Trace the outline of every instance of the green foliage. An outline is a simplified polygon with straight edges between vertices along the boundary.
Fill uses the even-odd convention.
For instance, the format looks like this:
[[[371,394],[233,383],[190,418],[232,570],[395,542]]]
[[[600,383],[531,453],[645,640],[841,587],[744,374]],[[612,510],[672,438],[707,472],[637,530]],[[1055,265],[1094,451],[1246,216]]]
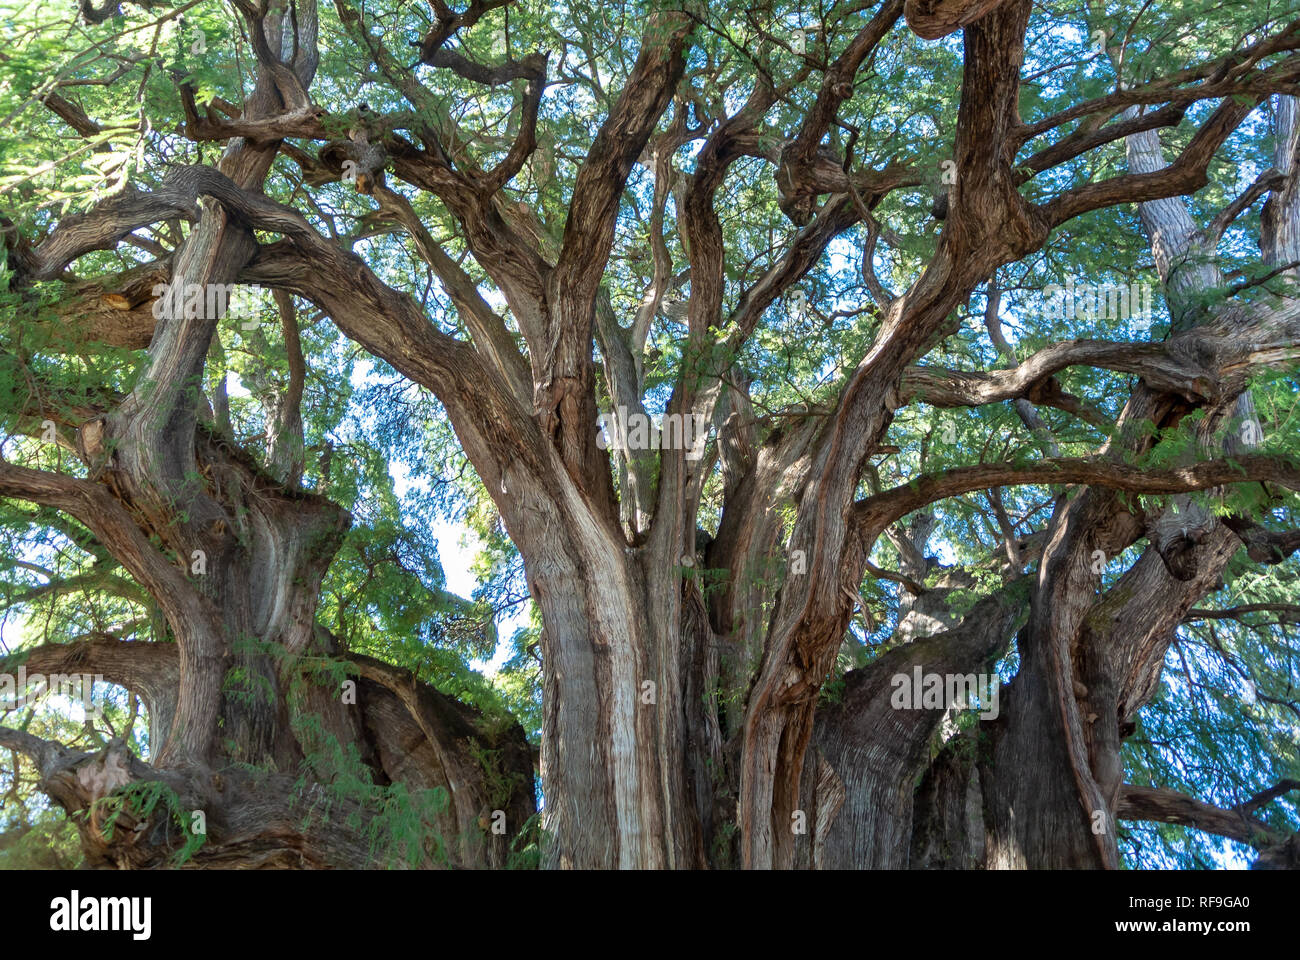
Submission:
[[[164,814],[177,829],[183,840],[171,857],[172,866],[182,867],[203,847],[207,838],[205,832],[193,832],[191,811],[184,809],[177,792],[161,780],[136,780],[95,801],[91,808],[78,815],[102,824],[100,829],[106,841],[111,842],[121,816],[125,812],[137,822],[148,822],[160,805]]]
[[[300,713],[294,717],[294,731],[304,749],[303,773],[296,782],[297,802],[303,808],[303,829],[321,820],[327,827],[333,816],[343,817],[352,829],[366,829],[372,861],[388,867],[419,867],[433,864],[448,865],[449,857],[438,820],[449,804],[449,794],[441,788],[410,791],[405,784],[376,785],[368,767],[362,761],[356,743],[340,744],[335,736],[324,729],[318,716]]]

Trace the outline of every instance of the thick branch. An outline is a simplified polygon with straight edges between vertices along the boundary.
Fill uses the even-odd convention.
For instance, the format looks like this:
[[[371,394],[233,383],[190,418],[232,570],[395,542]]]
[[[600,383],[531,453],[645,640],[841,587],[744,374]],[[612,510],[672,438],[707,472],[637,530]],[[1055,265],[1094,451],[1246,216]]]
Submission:
[[[1207,168],[1214,155],[1231,134],[1264,98],[1265,94],[1254,94],[1244,98],[1247,102],[1230,99],[1223,103],[1200,128],[1177,159],[1161,170],[1149,173],[1131,173],[1087,184],[1064,193],[1038,209],[1050,227],[1054,227],[1091,210],[1123,203],[1139,202],[1195,192],[1208,183]]]
[[[855,521],[874,538],[890,523],[929,503],[983,488],[1021,484],[1082,484],[1144,494],[1169,494],[1201,490],[1225,484],[1256,480],[1272,481],[1292,489],[1300,489],[1300,467],[1282,459],[1261,455],[1247,455],[1234,460],[1211,460],[1184,467],[1151,471],[1107,460],[1048,459],[1025,465],[1005,464],[984,464],[967,466],[916,478],[912,482],[858,501],[854,508]]]
[[[1184,825],[1209,833],[1229,838],[1259,849],[1284,842],[1287,836],[1253,817],[1244,808],[1225,810],[1169,789],[1137,786],[1124,784],[1116,813],[1117,819],[1151,821]]]

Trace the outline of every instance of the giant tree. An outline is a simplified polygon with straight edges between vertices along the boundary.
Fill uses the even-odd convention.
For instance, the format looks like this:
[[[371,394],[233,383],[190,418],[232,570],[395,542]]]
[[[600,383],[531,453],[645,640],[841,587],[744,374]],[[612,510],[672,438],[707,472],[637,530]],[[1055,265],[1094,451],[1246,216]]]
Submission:
[[[73,816],[93,862],[156,866],[175,852],[176,831],[133,796],[205,813],[208,834],[182,848],[197,865],[375,863],[374,835],[417,820],[431,825],[411,861],[503,865],[525,843],[553,867],[1116,867],[1147,833],[1120,823],[1185,824],[1259,849],[1261,864],[1296,864],[1295,755],[1295,363],[1298,353],[1300,23],[1293,5],[1226,2],[1030,4],[1027,0],[901,0],[833,5],[422,3],[291,0],[80,5],[77,10],[15,14],[4,106],[23,135],[6,148],[6,433],[0,483],[13,527],[72,560],[55,572],[20,537],[10,552],[15,606],[58,612],[59,635],[18,653],[28,670],[98,672],[148,709],[147,764],[124,738],[84,752],[10,724],[0,743],[31,758],[42,790]],[[377,512],[405,531],[420,524],[387,478],[395,422],[425,455],[410,470],[451,483],[492,546],[485,597],[421,607],[437,623],[482,619],[494,595],[527,592],[537,620],[516,638],[520,659],[539,663],[541,825],[534,823],[533,752],[505,706],[527,709],[531,692],[462,704],[440,672],[371,637],[371,657],[333,627],[349,616],[384,637],[409,629],[425,647],[459,642],[385,613],[395,581],[374,575]],[[361,482],[340,485],[331,428],[359,384],[393,376],[370,395],[380,455]],[[998,674],[1008,683],[977,702],[900,703],[908,677]],[[231,295],[255,287],[274,326],[230,310]],[[1198,856],[1159,831],[1172,856]],[[349,510],[374,534],[356,542]]]

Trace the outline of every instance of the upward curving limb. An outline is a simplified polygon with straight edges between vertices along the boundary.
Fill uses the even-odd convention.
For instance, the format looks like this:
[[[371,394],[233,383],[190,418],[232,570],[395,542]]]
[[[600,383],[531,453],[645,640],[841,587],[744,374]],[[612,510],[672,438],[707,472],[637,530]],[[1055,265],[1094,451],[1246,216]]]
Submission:
[[[30,674],[85,673],[100,675],[108,682],[125,688],[141,697],[149,714],[151,744],[160,745],[165,741],[175,714],[180,680],[179,660],[176,644],[122,640],[110,635],[98,635],[68,643],[43,645],[23,650],[5,661],[6,669],[13,669],[20,661]]]
[[[534,400],[543,430],[550,434],[571,474],[593,493],[600,480],[590,476],[588,465],[595,455],[593,377],[590,358],[596,295],[613,242],[615,220],[624,184],[669,104],[685,67],[685,48],[695,23],[684,12],[657,12],[649,16],[638,57],[615,104],[599,131],[576,177],[559,256],[548,282],[548,298],[551,302],[545,343],[533,358],[536,380]]]

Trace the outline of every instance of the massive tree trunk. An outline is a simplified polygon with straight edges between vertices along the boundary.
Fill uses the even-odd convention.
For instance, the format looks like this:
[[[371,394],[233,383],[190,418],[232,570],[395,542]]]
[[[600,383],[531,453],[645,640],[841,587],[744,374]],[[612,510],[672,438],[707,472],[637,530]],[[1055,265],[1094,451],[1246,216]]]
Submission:
[[[191,866],[343,866],[388,863],[505,866],[510,843],[534,813],[532,757],[521,729],[491,730],[478,712],[446,697],[405,670],[345,652],[314,623],[321,582],[350,520],[346,512],[319,495],[299,490],[301,370],[268,426],[275,477],[213,429],[200,375],[224,307],[187,298],[235,282],[259,250],[249,221],[221,202],[194,204],[206,186],[258,197],[279,142],[234,139],[215,170],[183,168],[173,180],[176,200],[152,202],[193,218],[193,227],[172,262],[143,372],[129,395],[104,415],[71,424],[88,478],[48,475],[7,465],[0,472],[0,492],[62,508],[86,526],[159,605],[172,643],[148,644],[107,640],[35,649],[24,664],[48,673],[72,665],[137,691],[149,710],[151,758],[147,766],[117,742],[91,756],[6,730],[7,743],[35,757],[44,789],[76,820],[89,866],[146,867],[165,865],[183,849]],[[316,64],[315,6],[290,19],[284,11],[248,17],[261,62],[256,89],[242,117],[255,122],[304,103]],[[25,278],[60,270],[66,260],[103,242],[94,217],[68,223],[19,268]],[[400,838],[400,850],[375,840],[372,829],[386,812],[375,791],[402,783],[410,815],[427,820],[426,831]],[[115,237],[158,215],[130,196],[98,211]],[[280,294],[288,350],[298,350],[291,300]],[[163,789],[161,805],[120,802]],[[120,811],[111,817],[103,803],[114,796]]]

